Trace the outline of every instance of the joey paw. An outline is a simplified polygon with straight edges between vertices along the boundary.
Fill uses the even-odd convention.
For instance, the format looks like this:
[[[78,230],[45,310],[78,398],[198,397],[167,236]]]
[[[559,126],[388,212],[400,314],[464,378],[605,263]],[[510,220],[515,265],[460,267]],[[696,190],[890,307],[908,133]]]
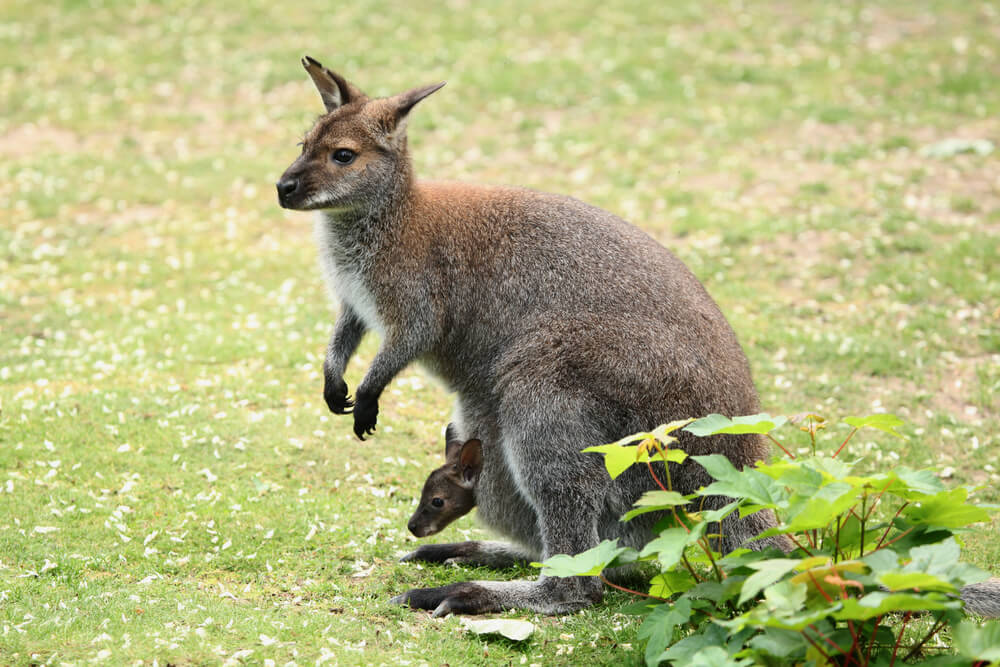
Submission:
[[[324,398],[331,412],[335,414],[349,414],[354,405],[354,401],[348,396],[348,387],[345,381],[341,378],[332,379],[329,377],[325,377],[324,386]]]

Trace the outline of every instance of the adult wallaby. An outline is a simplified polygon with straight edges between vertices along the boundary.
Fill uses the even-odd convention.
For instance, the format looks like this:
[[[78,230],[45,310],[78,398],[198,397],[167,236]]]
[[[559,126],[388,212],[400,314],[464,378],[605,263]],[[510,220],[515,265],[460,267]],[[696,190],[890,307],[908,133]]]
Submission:
[[[474,434],[482,440],[483,463],[477,489],[480,519],[518,545],[501,552],[485,547],[493,556],[546,558],[557,553],[577,554],[610,537],[634,547],[647,542],[655,518],[651,513],[624,524],[618,520],[651,484],[649,472],[635,467],[612,482],[599,455],[579,453],[585,446],[610,442],[675,419],[708,414],[743,415],[760,411],[748,363],[728,323],[700,283],[676,257],[643,232],[610,213],[568,197],[510,188],[416,181],[412,171],[404,128],[412,107],[444,84],[421,87],[384,99],[373,99],[313,59],[302,60],[328,111],[305,136],[302,153],[276,183],[282,207],[318,211],[316,229],[322,267],[341,308],[326,354],[324,398],[334,414],[352,413],[358,437],[374,432],[380,395],[392,378],[411,362],[418,360],[458,395],[453,420],[460,440]],[[518,607],[553,614],[580,609],[602,599],[602,584],[597,577],[540,579],[533,581],[477,581],[409,591],[394,600],[441,613],[483,613]],[[767,442],[754,435],[723,435],[698,440],[682,432],[679,444],[691,454],[721,453],[740,469],[768,456]],[[342,375],[365,330],[377,331],[382,345],[351,400]],[[742,518],[733,513],[723,522],[721,550],[730,551],[774,523],[773,515],[761,512]],[[674,489],[687,494],[711,481],[701,466],[691,461],[670,470]],[[451,546],[458,556],[478,549],[465,543]],[[726,499],[716,498],[704,507],[719,507]]]
[[[424,537],[438,533],[451,523],[469,512],[476,504],[475,490],[482,467],[482,442],[476,438],[464,442],[457,438],[454,425],[450,423],[446,429],[445,464],[431,472],[424,484],[418,505],[407,525],[411,533],[417,537]]]

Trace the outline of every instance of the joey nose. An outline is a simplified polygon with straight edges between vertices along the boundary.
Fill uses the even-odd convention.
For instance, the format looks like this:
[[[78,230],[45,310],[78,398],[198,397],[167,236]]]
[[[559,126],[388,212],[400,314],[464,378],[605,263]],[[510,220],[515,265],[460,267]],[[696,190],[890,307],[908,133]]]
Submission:
[[[279,180],[276,184],[277,190],[280,198],[286,197],[294,193],[298,188],[299,184],[298,179],[291,178]]]

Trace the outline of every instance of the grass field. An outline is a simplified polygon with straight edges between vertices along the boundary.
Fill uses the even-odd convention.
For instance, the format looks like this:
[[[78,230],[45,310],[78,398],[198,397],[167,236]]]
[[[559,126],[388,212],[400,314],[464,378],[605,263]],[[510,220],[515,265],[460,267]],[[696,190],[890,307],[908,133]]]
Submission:
[[[436,620],[387,603],[406,588],[476,578],[532,575],[398,564],[396,556],[415,545],[404,527],[427,471],[440,464],[451,399],[416,367],[395,381],[382,399],[378,436],[362,444],[351,435],[351,419],[329,415],[322,399],[321,359],[333,317],[316,266],[310,215],[279,210],[272,184],[297,153],[296,143],[323,107],[297,60],[308,52],[376,96],[445,79],[449,85],[417,108],[409,130],[418,175],[514,184],[574,195],[631,219],[677,253],[708,286],[745,344],[766,409],[774,414],[816,411],[831,417],[887,410],[907,419],[907,441],[865,435],[853,450],[868,466],[936,464],[954,484],[983,484],[980,500],[1000,501],[1000,152],[940,154],[923,149],[949,138],[1000,141],[1000,10],[990,2],[598,2],[412,3],[7,1],[0,24],[0,621],[0,663],[204,664],[638,664],[634,619],[616,613],[627,597],[612,593],[596,608],[558,619],[511,613],[540,626],[523,644],[468,635],[455,618]],[[968,560],[1000,572],[1000,524],[968,535]],[[346,378],[355,388],[377,343],[367,337]],[[436,538],[444,541],[482,534],[468,517]]]

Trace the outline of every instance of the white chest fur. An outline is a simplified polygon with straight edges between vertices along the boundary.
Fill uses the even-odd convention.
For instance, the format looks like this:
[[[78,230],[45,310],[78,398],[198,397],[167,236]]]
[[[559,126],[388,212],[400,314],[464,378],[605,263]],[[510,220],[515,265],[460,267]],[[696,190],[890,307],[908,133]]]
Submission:
[[[350,306],[368,328],[376,331],[379,335],[384,337],[385,330],[378,313],[375,299],[362,274],[360,260],[357,252],[344,246],[335,231],[335,227],[323,211],[317,213],[314,225],[314,233],[319,252],[319,261],[327,287],[332,297],[342,304]]]

